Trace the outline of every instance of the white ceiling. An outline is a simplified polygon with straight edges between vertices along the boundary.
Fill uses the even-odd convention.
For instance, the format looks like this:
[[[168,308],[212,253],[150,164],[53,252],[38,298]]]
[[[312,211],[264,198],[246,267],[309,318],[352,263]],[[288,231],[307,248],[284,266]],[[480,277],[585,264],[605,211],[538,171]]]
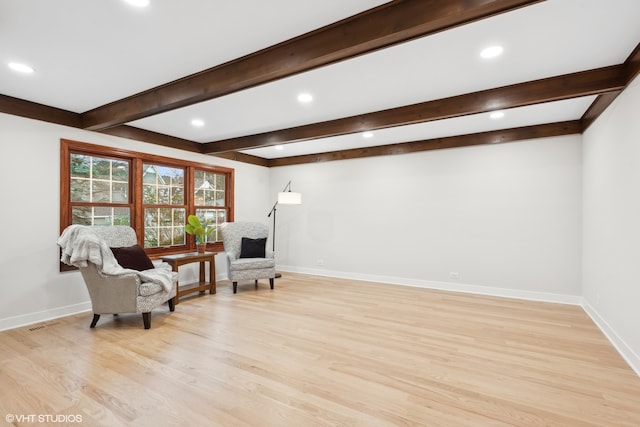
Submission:
[[[0,70],[0,93],[79,113],[248,54],[384,3],[379,0],[325,0],[321,2],[292,0],[236,0],[230,1],[208,0],[152,0],[148,8],[136,9],[122,0],[0,0],[0,58],[4,64],[11,61],[25,62],[36,68],[37,73],[27,76],[13,74],[3,66]]]
[[[640,0],[549,0],[521,9],[223,97],[131,122],[133,126],[202,143],[345,117],[624,62],[640,40]],[[7,95],[79,113],[251,53],[387,2],[377,0],[334,0],[312,1],[290,0],[244,0],[224,1],[198,0],[153,0],[147,9],[135,9],[121,0],[99,1],[75,0],[0,0],[0,94]],[[595,98],[589,97],[511,109],[499,121],[482,114],[375,131],[374,137],[366,140],[360,135],[348,135],[290,144],[280,150],[270,147],[244,151],[260,157],[271,158],[426,139],[536,124],[579,119]],[[491,61],[479,58],[480,49],[493,44],[504,45],[504,55]],[[10,61],[28,62],[37,72],[21,76],[4,66]],[[302,91],[313,93],[314,102],[301,106],[295,98]],[[198,129],[189,123],[195,117],[207,123]]]

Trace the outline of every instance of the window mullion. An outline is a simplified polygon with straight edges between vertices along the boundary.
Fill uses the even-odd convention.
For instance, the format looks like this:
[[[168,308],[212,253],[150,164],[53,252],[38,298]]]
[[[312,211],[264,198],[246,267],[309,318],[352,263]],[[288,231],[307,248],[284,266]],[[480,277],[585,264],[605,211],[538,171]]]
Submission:
[[[185,188],[185,200],[187,207],[187,215],[195,214],[194,179],[194,173],[195,171],[193,167],[189,166],[187,168],[187,176]],[[187,245],[190,250],[195,250],[195,238],[187,238]]]

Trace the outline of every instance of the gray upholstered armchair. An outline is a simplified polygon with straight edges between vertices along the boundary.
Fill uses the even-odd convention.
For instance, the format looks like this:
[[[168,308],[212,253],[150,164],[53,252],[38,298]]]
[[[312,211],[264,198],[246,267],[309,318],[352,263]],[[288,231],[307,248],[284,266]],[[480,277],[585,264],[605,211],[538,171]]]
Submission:
[[[273,252],[266,248],[265,242],[268,237],[269,230],[268,226],[262,223],[254,222],[230,222],[221,225],[221,230],[224,247],[224,250],[227,256],[227,268],[229,280],[233,282],[233,292],[237,293],[237,286],[239,281],[248,280],[254,280],[256,287],[259,279],[269,279],[270,289],[274,289],[275,267],[275,261]],[[248,239],[252,243],[258,242],[265,256],[253,256],[257,254],[251,250],[247,250],[247,246],[243,247],[243,238]],[[263,243],[256,239],[265,239]]]
[[[132,248],[137,242],[135,231],[129,226],[97,226],[93,227],[73,225],[66,228],[57,243],[62,247],[62,261],[79,268],[88,290],[91,300],[94,315],[90,327],[95,328],[101,314],[142,313],[144,328],[149,330],[151,311],[167,301],[170,311],[174,311],[174,299],[176,292],[177,273],[173,272],[168,264],[160,262],[151,262],[147,257],[145,261],[151,263],[150,269],[142,271],[125,268],[119,264],[110,248]]]

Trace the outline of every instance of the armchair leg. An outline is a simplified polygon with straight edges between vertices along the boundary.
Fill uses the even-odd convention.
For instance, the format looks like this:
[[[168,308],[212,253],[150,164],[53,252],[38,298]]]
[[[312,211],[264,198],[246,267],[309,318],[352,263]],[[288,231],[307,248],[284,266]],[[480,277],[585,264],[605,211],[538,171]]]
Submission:
[[[270,278],[269,281],[271,290],[272,289],[274,289],[274,278]]]
[[[237,293],[237,282],[233,282],[233,292],[234,294]]]
[[[95,312],[92,321],[90,325],[90,328],[94,328],[96,325],[100,317],[100,314],[95,314]]]
[[[144,329],[150,329],[151,319],[150,315],[152,314],[149,312],[145,312],[147,313],[142,313],[144,326]]]
[[[256,278],[255,283],[255,287],[257,290],[258,285],[258,281]]]
[[[170,312],[174,312],[175,310],[175,297],[172,298],[168,300],[168,304]]]

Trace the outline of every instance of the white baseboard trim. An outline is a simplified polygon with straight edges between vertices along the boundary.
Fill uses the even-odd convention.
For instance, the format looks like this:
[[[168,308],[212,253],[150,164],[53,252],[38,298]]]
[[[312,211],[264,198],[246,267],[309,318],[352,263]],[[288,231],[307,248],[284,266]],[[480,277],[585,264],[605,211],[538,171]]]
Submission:
[[[548,302],[581,306],[586,313],[603,333],[636,374],[640,377],[640,357],[618,335],[590,304],[581,296],[566,295],[481,286],[467,284],[431,281],[352,273],[278,265],[278,270],[288,272],[347,279],[416,287],[441,290],[529,300],[535,301]]]
[[[297,273],[328,277],[365,281],[389,284],[441,290],[510,298],[574,305],[582,305],[582,296],[549,293],[474,285],[470,284],[445,282],[434,281],[388,276],[383,276],[308,268],[304,268],[282,265],[278,265],[277,270],[287,272]]]
[[[58,318],[85,312],[91,310],[91,301],[62,307],[49,310],[42,311],[1,319],[0,320],[0,331],[22,327],[36,323],[43,322]]]
[[[632,348],[626,344],[624,340],[620,338],[613,328],[607,323],[594,307],[589,304],[588,301],[584,300],[582,306],[585,311],[616,349],[638,376],[640,376],[640,356],[634,352]]]

